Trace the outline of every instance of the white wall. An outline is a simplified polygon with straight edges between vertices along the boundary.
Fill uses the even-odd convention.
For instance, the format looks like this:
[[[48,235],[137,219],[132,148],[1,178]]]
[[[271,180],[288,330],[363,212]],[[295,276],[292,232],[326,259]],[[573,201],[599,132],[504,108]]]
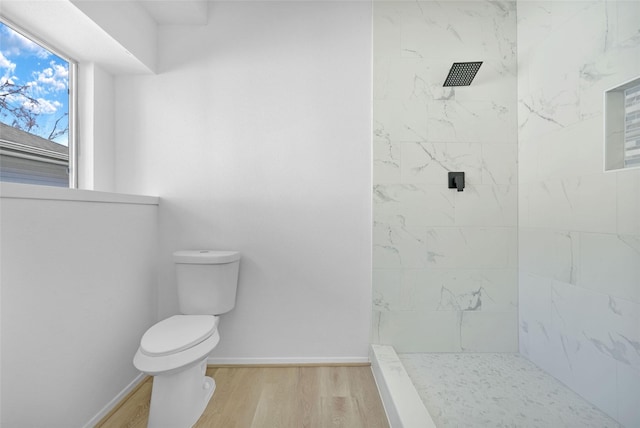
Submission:
[[[371,5],[366,3],[298,2],[241,2],[211,4],[208,25],[192,27],[178,26],[159,27],[159,75],[116,78],[117,166],[117,189],[122,192],[160,195],[163,200],[160,210],[160,247],[159,314],[161,318],[177,312],[172,252],[179,249],[198,248],[232,249],[242,251],[237,307],[221,319],[221,342],[211,357],[237,362],[255,360],[262,361],[367,360],[371,307],[371,153]]]
[[[629,428],[640,425],[640,169],[603,173],[603,91],[640,75],[640,3],[633,1],[554,2],[518,2],[519,142],[520,352]]]
[[[156,245],[157,239],[157,206],[147,200],[142,204],[127,202],[96,202],[96,193],[2,183],[0,187],[0,252],[2,380],[1,427],[82,427],[139,374],[131,362],[141,336],[155,320]]]
[[[400,352],[517,351],[517,252],[516,233],[517,208],[516,29],[515,2],[492,2],[395,2],[374,2],[374,232],[373,239],[374,343],[393,345]],[[447,88],[442,87],[452,62],[485,61],[470,87]],[[466,187],[462,193],[447,187],[447,171],[465,171]]]
[[[115,118],[114,100],[115,92],[113,76],[94,63],[81,63],[78,68],[78,88],[78,146],[78,188],[112,192],[115,188]]]
[[[94,75],[93,84],[94,102],[93,106],[94,118],[93,124],[94,128],[93,148],[94,160],[93,183],[92,189],[102,191],[114,191],[115,187],[115,117],[114,100],[115,94],[114,77],[99,66],[94,65],[93,70]]]

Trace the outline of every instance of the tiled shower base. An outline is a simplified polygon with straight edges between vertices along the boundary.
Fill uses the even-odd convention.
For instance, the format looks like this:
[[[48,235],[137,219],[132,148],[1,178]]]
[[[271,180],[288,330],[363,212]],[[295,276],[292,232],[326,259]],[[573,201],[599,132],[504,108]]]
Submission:
[[[518,354],[467,354],[457,353],[453,354],[399,354],[399,358],[406,370],[437,428],[459,427],[588,428],[621,427],[617,422],[593,406],[560,382]]]
[[[590,428],[621,427],[618,423],[583,399],[560,382],[518,354],[403,354],[397,355],[392,346],[372,345],[371,350],[372,369],[392,428],[455,427],[575,428]]]

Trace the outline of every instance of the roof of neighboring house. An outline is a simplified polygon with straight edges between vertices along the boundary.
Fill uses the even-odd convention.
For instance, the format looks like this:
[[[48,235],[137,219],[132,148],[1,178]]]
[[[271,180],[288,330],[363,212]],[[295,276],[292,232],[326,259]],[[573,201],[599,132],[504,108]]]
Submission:
[[[68,147],[27,132],[21,130],[1,122],[0,123],[0,148],[18,152],[67,160],[69,156],[69,151]]]

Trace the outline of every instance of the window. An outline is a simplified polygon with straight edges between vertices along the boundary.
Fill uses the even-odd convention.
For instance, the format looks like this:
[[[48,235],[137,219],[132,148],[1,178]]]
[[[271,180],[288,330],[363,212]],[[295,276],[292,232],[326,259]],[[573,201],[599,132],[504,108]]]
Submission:
[[[75,63],[42,44],[4,20],[0,20],[0,181],[67,187],[75,187],[75,132],[74,85]]]
[[[605,170],[617,170],[627,168],[640,167],[640,77],[604,92],[605,94]]]

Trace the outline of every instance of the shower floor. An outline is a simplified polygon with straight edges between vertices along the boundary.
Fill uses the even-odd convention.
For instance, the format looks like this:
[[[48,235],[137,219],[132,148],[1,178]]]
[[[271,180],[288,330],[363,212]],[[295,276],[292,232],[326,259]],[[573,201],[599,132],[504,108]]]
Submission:
[[[621,427],[618,423],[586,401],[563,384],[518,354],[484,354],[398,354],[400,359],[432,418],[438,428],[459,427],[481,427],[556,428]]]

